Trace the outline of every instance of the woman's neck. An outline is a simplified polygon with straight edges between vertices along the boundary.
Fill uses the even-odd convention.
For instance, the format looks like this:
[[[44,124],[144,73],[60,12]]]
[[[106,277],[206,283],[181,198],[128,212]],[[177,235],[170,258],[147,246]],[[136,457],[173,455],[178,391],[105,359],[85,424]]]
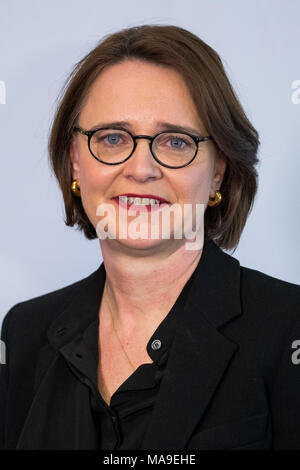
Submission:
[[[141,250],[135,257],[131,253],[112,249],[110,243],[102,243],[101,247],[106,274],[106,279],[102,302],[109,304],[111,313],[114,318],[114,322],[124,339],[132,337],[136,330],[147,336],[153,332],[165,317],[175,302],[184,286],[196,268],[202,254],[202,250],[195,251],[191,250],[186,250],[184,245],[170,253],[153,254],[148,252],[148,256],[141,255]]]

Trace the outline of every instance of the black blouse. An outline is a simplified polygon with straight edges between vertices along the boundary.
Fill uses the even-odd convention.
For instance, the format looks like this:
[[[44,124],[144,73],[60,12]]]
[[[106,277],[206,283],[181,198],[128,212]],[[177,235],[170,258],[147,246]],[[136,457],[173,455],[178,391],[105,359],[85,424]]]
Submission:
[[[112,450],[135,450],[140,448],[165,369],[175,332],[179,324],[185,301],[192,282],[193,274],[186,283],[174,305],[159,325],[147,343],[147,351],[153,362],[142,364],[127,378],[111,396],[110,405],[105,402],[99,391],[97,383],[98,353],[98,333],[99,321],[98,317],[87,327],[81,336],[74,339],[63,348],[63,356],[74,375],[82,385],[89,388],[89,394],[90,406],[94,422],[92,427],[89,423],[89,419],[84,420],[87,429],[83,430],[86,442],[97,443],[95,449]],[[75,410],[81,415],[85,413],[86,405],[78,401],[78,407],[83,408]]]

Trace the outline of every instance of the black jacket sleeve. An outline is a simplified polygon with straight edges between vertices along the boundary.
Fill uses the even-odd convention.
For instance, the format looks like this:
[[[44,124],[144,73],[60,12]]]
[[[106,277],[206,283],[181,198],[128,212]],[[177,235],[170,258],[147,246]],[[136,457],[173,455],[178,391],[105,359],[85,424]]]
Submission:
[[[9,373],[9,337],[8,333],[10,321],[16,306],[15,304],[8,312],[5,316],[2,323],[1,332],[1,339],[2,343],[1,346],[3,354],[1,355],[0,374],[0,450],[5,449],[5,437],[6,419],[7,397],[8,393]]]

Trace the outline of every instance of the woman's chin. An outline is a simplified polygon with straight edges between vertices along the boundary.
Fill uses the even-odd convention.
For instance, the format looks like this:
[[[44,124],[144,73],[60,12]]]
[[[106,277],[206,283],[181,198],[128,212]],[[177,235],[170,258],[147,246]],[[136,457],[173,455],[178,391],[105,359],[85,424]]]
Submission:
[[[99,240],[106,242],[106,240],[110,241],[109,245],[112,247],[116,242],[118,244],[118,248],[120,248],[120,245],[124,247],[124,249],[141,250],[143,251],[157,249],[158,251],[163,249],[165,247],[170,247],[170,243],[173,245],[175,242],[176,244],[180,243],[180,240],[172,240],[160,238],[153,239],[149,238],[134,238],[127,236],[127,238],[115,236],[117,237],[109,239],[104,240]]]
[[[128,237],[126,238],[117,238],[118,242],[125,246],[129,248],[140,250],[144,250],[153,248],[157,247],[158,248],[167,242],[169,241],[161,239],[141,238],[134,238]]]

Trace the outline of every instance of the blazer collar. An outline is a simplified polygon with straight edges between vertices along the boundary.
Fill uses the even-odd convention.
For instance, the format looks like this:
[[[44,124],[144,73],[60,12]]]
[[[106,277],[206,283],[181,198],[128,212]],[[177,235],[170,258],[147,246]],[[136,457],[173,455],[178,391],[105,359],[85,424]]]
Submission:
[[[84,331],[89,324],[96,318],[99,312],[100,303],[104,286],[106,275],[103,261],[95,272],[79,282],[74,295],[67,305],[63,312],[56,318],[50,326],[47,332],[48,339],[51,345],[57,350]]]
[[[194,306],[199,315],[203,315],[210,324],[217,329],[221,327],[226,323],[241,314],[240,289],[240,264],[238,260],[222,251],[212,240],[208,240],[203,249],[203,252],[195,272],[195,277],[189,298],[189,303]]]
[[[142,449],[184,449],[195,427],[200,421],[238,346],[218,331],[221,327],[241,314],[240,293],[240,264],[236,259],[222,251],[212,240],[207,240],[197,267],[194,273],[194,278],[187,297],[183,314],[184,323],[183,328],[178,328],[167,364],[167,371],[159,389],[147,431],[142,444]],[[78,283],[76,293],[64,310],[51,325],[47,332],[49,343],[57,352],[72,339],[83,331],[96,317],[98,313],[105,280],[105,270],[103,262],[96,271]],[[39,397],[47,393],[47,367],[55,365],[55,356],[48,344],[40,352],[35,381],[35,396],[18,444],[19,448],[26,448],[25,442],[34,430],[30,428],[30,422],[37,422]]]

